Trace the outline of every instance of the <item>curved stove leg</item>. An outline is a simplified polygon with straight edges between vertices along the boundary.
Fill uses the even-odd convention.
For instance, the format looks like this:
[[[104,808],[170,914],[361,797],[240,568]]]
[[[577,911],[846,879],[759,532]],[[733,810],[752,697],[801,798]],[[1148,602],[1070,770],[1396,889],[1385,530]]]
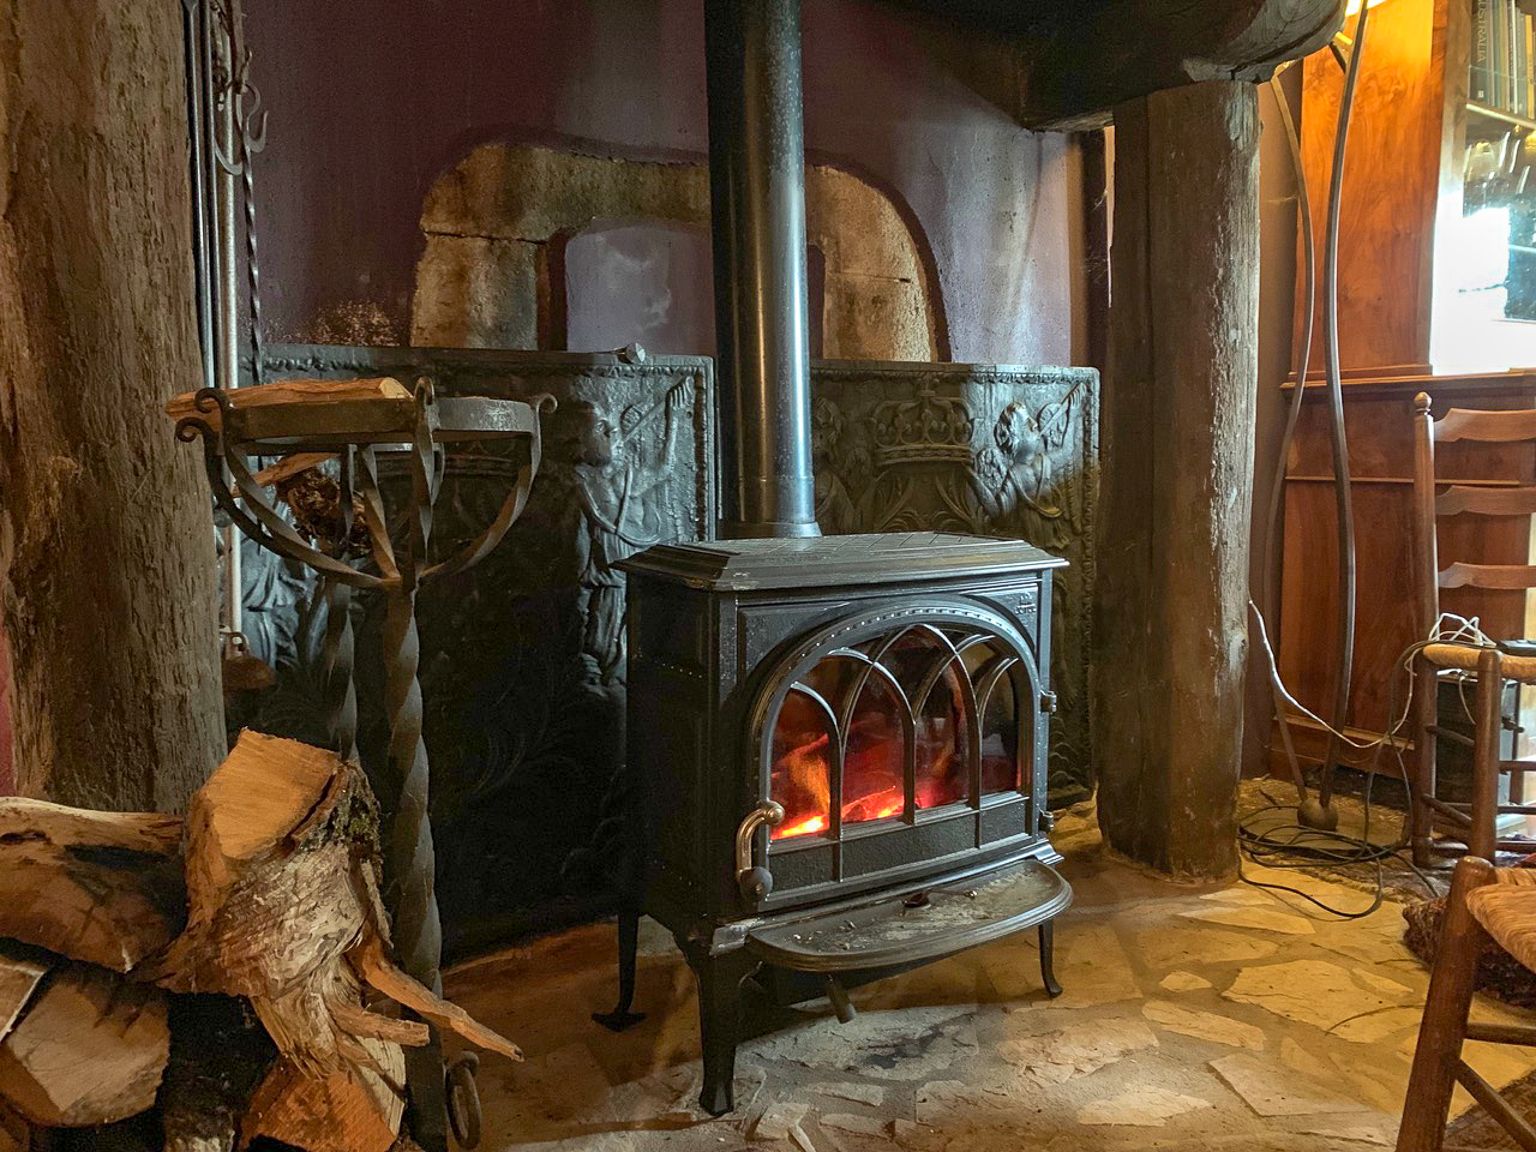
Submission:
[[[637,908],[620,909],[618,920],[619,960],[618,964],[619,986],[618,1002],[613,1011],[606,1013],[594,1013],[591,1019],[611,1031],[618,1032],[626,1030],[645,1019],[645,1014],[632,1012],[635,987],[637,957],[639,912]]]
[[[742,951],[713,956],[691,949],[687,958],[694,970],[698,986],[703,1067],[703,1085],[700,1097],[700,1106],[713,1117],[734,1111],[734,1065],[741,1025],[741,992],[743,981],[760,966]]]
[[[1041,971],[1044,987],[1049,997],[1054,999],[1063,993],[1054,973],[1054,920],[1047,920],[1038,925],[1038,931]]]

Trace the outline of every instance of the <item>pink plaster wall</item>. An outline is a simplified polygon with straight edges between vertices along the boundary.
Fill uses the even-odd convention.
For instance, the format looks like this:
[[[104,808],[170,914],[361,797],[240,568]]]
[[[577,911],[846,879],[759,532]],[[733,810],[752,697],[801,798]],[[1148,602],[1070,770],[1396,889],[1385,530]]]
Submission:
[[[522,139],[637,159],[700,158],[707,148],[701,0],[502,0],[496,4],[434,0],[246,0],[254,77],[269,111],[269,143],[256,174],[268,338],[406,341],[411,285],[421,247],[418,220],[422,197],[434,178],[480,142]],[[1067,364],[1073,351],[1075,251],[1070,233],[1079,192],[1067,137],[1027,132],[985,96],[1005,70],[993,46],[875,0],[805,0],[804,35],[807,152],[811,159],[848,168],[880,188],[908,215],[929,248],[948,328],[940,345],[945,359]]]

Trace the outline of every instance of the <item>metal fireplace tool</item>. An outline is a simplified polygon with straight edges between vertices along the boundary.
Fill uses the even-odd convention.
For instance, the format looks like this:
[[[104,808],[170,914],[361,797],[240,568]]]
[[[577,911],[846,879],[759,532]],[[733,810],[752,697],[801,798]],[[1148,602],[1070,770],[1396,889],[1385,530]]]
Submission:
[[[412,392],[391,378],[363,381],[288,381],[230,392],[205,387],[176,426],[184,443],[202,437],[206,472],[217,504],[241,532],[278,555],[306,566],[322,577],[327,608],[325,660],[332,743],[342,757],[356,759],[357,716],[350,607],[352,589],[377,590],[386,598],[383,644],[387,664],[383,699],[389,722],[389,773],[398,797],[385,845],[386,886],[391,898],[395,942],[405,971],[426,986],[440,993],[441,930],[435,890],[435,858],[429,815],[430,766],[423,738],[415,596],[427,582],[469,569],[495,549],[525,507],[541,457],[539,414],[554,405],[548,396],[525,401],[483,397],[436,397],[430,381],[421,379]],[[431,563],[429,549],[435,503],[442,485],[449,445],[496,440],[524,441],[525,449],[500,509],[477,537],[446,559]],[[472,1147],[479,1141],[479,1105],[471,1063],[459,1062],[445,1073],[436,1036],[429,1046],[407,1052],[411,1134],[426,1152],[442,1152],[447,1143],[446,1116],[461,1146]],[[308,518],[313,544],[274,506],[265,486],[290,483],[303,474],[321,479],[321,516]],[[404,456],[411,480],[393,532],[379,480],[382,454]],[[253,474],[249,459],[278,457],[278,461]],[[334,460],[336,476],[323,478],[315,468]]]

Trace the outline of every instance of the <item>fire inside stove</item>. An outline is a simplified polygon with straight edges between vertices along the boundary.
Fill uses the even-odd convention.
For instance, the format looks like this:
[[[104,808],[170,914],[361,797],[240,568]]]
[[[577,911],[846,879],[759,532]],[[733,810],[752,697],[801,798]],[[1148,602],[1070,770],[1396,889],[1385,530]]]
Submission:
[[[984,793],[1018,791],[1020,778],[1017,713],[1013,682],[998,665],[1007,659],[987,642],[962,644],[930,627],[910,630],[892,642],[879,640],[828,655],[787,692],[774,729],[772,795],[787,814],[771,836],[776,841],[833,832],[834,784],[841,782],[836,808],[843,826],[889,819],[911,819],[916,811],[971,802],[975,785]]]

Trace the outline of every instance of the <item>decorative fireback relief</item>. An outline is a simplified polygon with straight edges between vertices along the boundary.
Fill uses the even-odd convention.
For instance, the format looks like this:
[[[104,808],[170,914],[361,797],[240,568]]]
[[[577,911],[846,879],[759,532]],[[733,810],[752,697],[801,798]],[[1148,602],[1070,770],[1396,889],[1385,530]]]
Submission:
[[[704,358],[427,348],[267,345],[264,378],[393,375],[408,382],[428,375],[441,395],[557,396],[543,467],[523,519],[481,569],[420,600],[425,733],[434,767],[433,804],[446,947],[450,955],[603,914],[613,907],[628,809],[623,783],[626,579],[616,562],[659,541],[705,540],[712,531],[716,485],[712,363]],[[1049,763],[1043,765],[1055,806],[1085,794],[1089,758],[1086,695],[1097,432],[1097,375],[1090,370],[973,365],[824,362],[812,369],[817,514],[825,533],[942,531],[1024,539],[1070,562],[1050,581],[1049,663],[1060,706],[1050,717]],[[278,686],[231,708],[233,724],[319,743],[326,740],[320,655],[326,613],[311,581],[252,545],[245,555],[245,622],[252,651],[277,667]],[[456,540],[497,482],[499,460],[451,454],[435,535]],[[377,643],[382,613],[365,596],[355,604],[361,660]],[[385,747],[383,717],[364,709],[360,736],[366,765],[379,760]],[[785,863],[813,838],[780,838]]]
[[[670,928],[699,977],[705,1054],[704,1108],[729,1110],[740,984],[752,972],[789,1002],[825,992],[840,1004],[844,984],[1040,924],[1045,983],[1051,989],[1049,923],[1070,900],[1070,889],[1053,871],[1046,804],[1052,581],[1066,563],[1020,541],[926,532],[656,546],[622,563],[630,581],[629,780],[645,815],[629,858],[639,863],[620,915],[621,1004],[600,1021],[619,1028],[636,1019],[630,1011],[637,920],[643,910]],[[827,983],[804,987],[808,973]]]

